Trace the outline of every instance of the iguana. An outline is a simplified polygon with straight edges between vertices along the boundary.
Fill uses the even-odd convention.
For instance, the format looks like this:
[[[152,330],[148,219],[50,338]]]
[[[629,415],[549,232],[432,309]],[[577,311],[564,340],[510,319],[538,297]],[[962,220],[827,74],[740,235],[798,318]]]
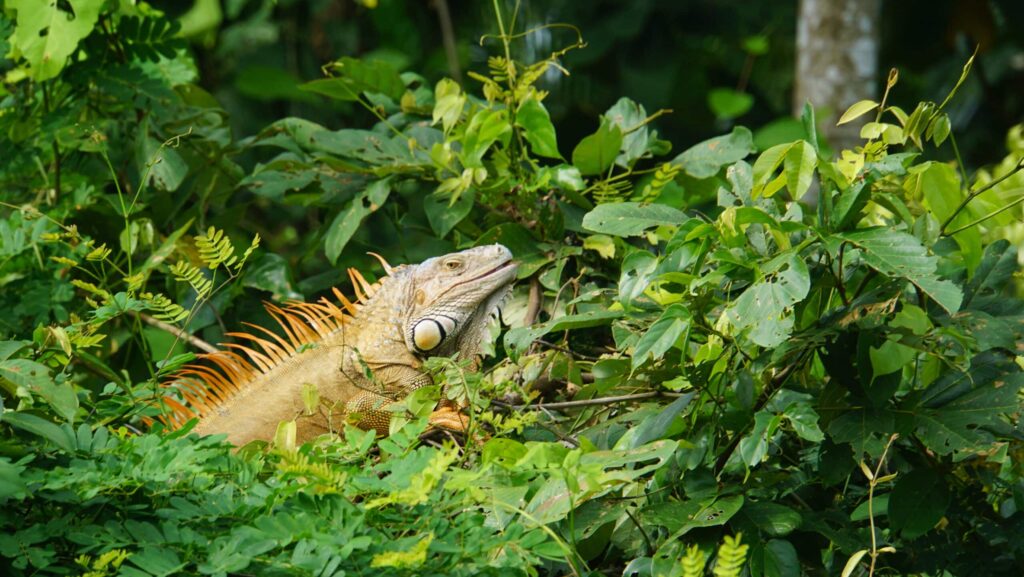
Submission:
[[[272,440],[280,422],[295,419],[298,443],[339,428],[347,415],[355,415],[357,426],[386,434],[392,413],[386,405],[398,401],[417,388],[432,384],[432,378],[421,369],[424,356],[454,356],[476,359],[488,323],[510,291],[517,269],[510,251],[502,245],[487,245],[429,259],[420,264],[391,267],[380,258],[388,275],[372,286],[354,268],[349,270],[357,298],[353,303],[335,289],[338,305],[324,298],[314,303],[294,302],[281,308],[267,302],[266,309],[282,328],[283,336],[248,322],[254,333],[227,333],[258,347],[228,342],[226,350],[199,356],[205,362],[184,366],[165,386],[168,390],[162,401],[168,410],[160,419],[174,429],[198,416],[195,432],[202,434],[226,433],[229,441],[239,446],[256,439]],[[429,417],[432,426],[462,431],[466,418],[453,403],[444,403]],[[309,415],[302,395],[310,384],[317,389],[320,408]]]

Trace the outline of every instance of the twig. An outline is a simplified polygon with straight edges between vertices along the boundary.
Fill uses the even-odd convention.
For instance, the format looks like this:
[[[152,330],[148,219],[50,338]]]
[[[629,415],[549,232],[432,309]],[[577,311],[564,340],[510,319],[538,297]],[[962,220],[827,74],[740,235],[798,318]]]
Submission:
[[[175,326],[152,317],[143,313],[131,313],[138,316],[140,320],[154,327],[169,333],[188,342],[194,347],[209,353],[219,353],[220,349],[197,337],[188,333],[181,329]]]
[[[1012,169],[1005,174],[979,189],[969,194],[964,198],[954,211],[942,224],[940,230],[941,236],[948,236],[954,233],[947,233],[946,230],[952,222],[966,206],[969,202],[1008,179],[1024,168],[1024,158],[1022,158]],[[963,230],[963,227],[955,231],[959,232]]]
[[[574,401],[570,401],[546,403],[524,404],[517,405],[506,403],[499,401],[492,401],[494,404],[516,410],[568,409],[592,406],[597,406],[660,397],[678,397],[682,394],[656,391],[626,395],[603,397]]]
[[[450,12],[447,0],[433,0],[433,6],[437,11],[442,35],[442,39],[450,74],[457,83],[462,84],[461,71],[457,51]]]
[[[541,285],[536,275],[531,278],[527,310],[524,319],[524,326],[529,326],[535,323],[540,312],[543,301],[543,294]]]

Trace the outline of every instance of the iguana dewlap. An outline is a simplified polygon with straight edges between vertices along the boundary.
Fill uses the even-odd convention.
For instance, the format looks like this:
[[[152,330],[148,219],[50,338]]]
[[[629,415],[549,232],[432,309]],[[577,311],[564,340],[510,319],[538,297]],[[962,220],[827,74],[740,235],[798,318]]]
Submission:
[[[195,431],[201,434],[225,433],[236,446],[258,439],[272,440],[280,422],[296,419],[298,443],[341,428],[347,414],[356,416],[358,426],[386,434],[392,413],[386,406],[433,381],[421,368],[423,357],[455,355],[475,360],[488,323],[510,291],[517,267],[508,248],[491,244],[427,260],[420,264],[386,267],[389,274],[372,286],[356,271],[350,270],[358,299],[353,304],[335,289],[339,306],[324,298],[315,303],[293,303],[283,307],[267,304],[267,310],[281,326],[283,336],[250,323],[253,333],[227,333],[257,346],[228,343],[225,351],[199,356],[206,362],[184,367],[166,387],[173,390],[162,400],[168,410],[162,421],[177,428],[193,418],[199,418]],[[455,406],[443,406],[431,416],[431,423],[442,428],[461,429],[465,419]],[[318,391],[319,407],[310,415],[302,394],[311,385]]]

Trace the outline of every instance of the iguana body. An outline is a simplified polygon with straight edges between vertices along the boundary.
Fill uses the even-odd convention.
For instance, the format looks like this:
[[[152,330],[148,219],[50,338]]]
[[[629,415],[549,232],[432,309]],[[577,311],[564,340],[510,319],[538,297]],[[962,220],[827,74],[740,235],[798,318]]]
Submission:
[[[282,308],[268,304],[267,309],[283,328],[284,336],[251,324],[256,333],[228,333],[256,344],[258,348],[228,343],[228,350],[201,356],[208,362],[184,367],[166,387],[176,391],[162,400],[171,412],[162,419],[170,426],[180,426],[192,418],[199,417],[195,431],[201,434],[226,433],[229,441],[239,446],[255,439],[272,440],[280,422],[295,419],[299,443],[340,427],[347,415],[356,414],[358,426],[386,434],[391,415],[386,406],[433,381],[420,367],[425,356],[450,356],[458,352],[460,358],[476,358],[488,322],[509,292],[516,270],[509,251],[501,245],[489,245],[434,258],[420,264],[388,267],[389,276],[370,286],[359,273],[349,270],[359,298],[353,304],[336,291],[341,307],[325,299],[315,303],[294,303]],[[445,406],[433,413],[430,423],[443,428],[462,429],[463,417],[456,407]],[[310,415],[302,394],[311,384],[319,394],[319,407]]]

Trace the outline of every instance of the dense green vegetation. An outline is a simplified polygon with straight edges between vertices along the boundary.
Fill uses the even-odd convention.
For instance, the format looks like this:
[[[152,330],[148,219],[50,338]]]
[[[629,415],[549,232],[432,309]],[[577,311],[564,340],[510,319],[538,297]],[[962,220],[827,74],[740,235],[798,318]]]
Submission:
[[[143,4],[89,0],[48,3],[16,0],[0,13],[0,52],[8,55],[0,102],[0,380],[0,571],[5,575],[683,575],[1015,575],[1024,558],[1024,479],[1020,423],[1024,302],[1018,299],[1018,254],[1024,183],[1024,126],[1009,127],[1005,155],[970,173],[959,159],[949,111],[974,61],[967,62],[952,92],[904,109],[890,104],[902,85],[891,74],[882,103],[858,102],[842,120],[867,117],[863,146],[831,156],[822,152],[812,106],[803,109],[799,139],[761,146],[743,126],[692,146],[659,138],[661,113],[625,97],[591,122],[589,135],[568,141],[551,120],[541,79],[563,73],[562,57],[583,47],[575,28],[552,28],[565,43],[529,62],[511,57],[530,36],[509,12],[495,12],[495,32],[484,39],[488,62],[463,82],[431,81],[384,58],[339,57],[288,95],[363,119],[359,128],[334,129],[297,115],[276,118],[254,133],[235,133],[219,100],[198,84],[197,66],[175,20]],[[383,275],[368,249],[400,263],[494,241],[507,245],[521,262],[518,289],[502,315],[509,327],[481,374],[447,358],[430,361],[447,393],[469,400],[477,432],[461,447],[443,436],[420,439],[436,388],[423,389],[386,439],[354,429],[298,447],[284,437],[237,453],[219,439],[148,428],[162,378],[195,357],[179,329],[213,343],[246,321],[271,326],[260,300],[311,299],[347,282],[346,267]]]

